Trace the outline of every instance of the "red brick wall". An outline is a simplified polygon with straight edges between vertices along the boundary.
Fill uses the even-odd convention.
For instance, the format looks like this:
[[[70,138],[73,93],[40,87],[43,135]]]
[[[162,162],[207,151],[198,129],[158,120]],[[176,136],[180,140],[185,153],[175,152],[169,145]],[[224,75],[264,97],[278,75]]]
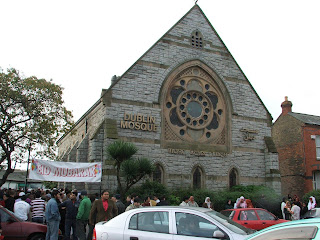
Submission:
[[[313,190],[313,180],[312,182],[313,171],[318,170],[320,170],[320,160],[316,160],[316,148],[315,139],[311,139],[311,135],[320,135],[320,126],[307,125],[303,127],[304,146],[305,156],[306,174],[305,172],[306,183],[306,187],[305,192],[309,192],[309,191]]]

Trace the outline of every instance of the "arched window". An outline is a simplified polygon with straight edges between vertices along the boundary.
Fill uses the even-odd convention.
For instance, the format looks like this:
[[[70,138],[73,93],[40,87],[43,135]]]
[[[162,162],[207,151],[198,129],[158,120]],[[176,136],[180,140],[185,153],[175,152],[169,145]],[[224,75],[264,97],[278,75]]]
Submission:
[[[158,164],[156,164],[155,169],[155,171],[153,173],[153,181],[156,182],[163,183],[163,168]]]
[[[238,185],[238,181],[237,183],[238,179],[237,180],[238,176],[237,170],[233,168],[230,172],[229,175],[229,187],[231,188],[236,185]]]
[[[202,48],[203,46],[203,36],[200,31],[196,30],[192,33],[191,38],[191,43],[192,47],[198,48]]]
[[[202,176],[201,171],[199,167],[197,167],[193,173],[193,188],[196,189],[201,188],[201,178]]]

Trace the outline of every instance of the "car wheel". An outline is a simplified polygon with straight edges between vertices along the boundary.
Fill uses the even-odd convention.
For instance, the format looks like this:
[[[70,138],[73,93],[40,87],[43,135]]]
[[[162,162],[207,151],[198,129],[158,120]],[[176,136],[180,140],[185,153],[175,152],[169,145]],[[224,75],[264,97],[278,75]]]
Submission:
[[[28,240],[45,240],[46,236],[47,235],[43,234],[39,233],[40,234],[36,234],[29,238],[31,239]]]

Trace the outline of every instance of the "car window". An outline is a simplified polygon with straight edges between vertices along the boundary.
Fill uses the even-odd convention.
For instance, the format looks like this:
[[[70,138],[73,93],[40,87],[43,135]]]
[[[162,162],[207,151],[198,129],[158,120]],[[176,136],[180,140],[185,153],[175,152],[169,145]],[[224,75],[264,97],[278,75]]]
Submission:
[[[238,220],[244,220],[249,221],[254,220],[258,220],[258,219],[254,210],[246,210],[244,211],[240,211],[240,213],[238,217]]]
[[[275,217],[273,215],[266,211],[262,210],[257,210],[257,213],[260,219],[263,220],[275,220]]]
[[[224,236],[228,236],[225,233],[214,224],[206,219],[202,217],[192,214],[181,212],[177,212],[175,216],[176,216],[176,220],[177,234],[180,235],[194,236],[199,237],[203,237],[212,238],[215,231],[220,231],[226,235]]]
[[[306,240],[314,239],[317,233],[318,229],[316,226],[303,226],[299,227],[294,227],[284,228],[273,230],[268,231],[251,238],[251,240],[272,240],[277,239]]]
[[[145,231],[164,233],[169,233],[169,216],[168,212],[160,211],[157,211],[153,212],[148,212],[138,213],[132,216],[129,223],[129,229]]]
[[[232,219],[235,213],[235,211],[221,211],[221,215],[222,214],[230,219]]]
[[[204,213],[215,220],[213,221],[216,221],[223,225],[223,226],[227,228],[231,231],[238,234],[245,235],[251,234],[256,231],[248,228],[247,228],[232,220],[220,213],[215,211],[208,211]]]
[[[310,218],[319,217],[319,210],[317,215],[317,209],[312,209],[308,211],[307,211],[303,217],[304,218]]]
[[[9,222],[10,217],[11,218],[10,214],[9,214],[5,211],[2,209],[0,209],[1,218],[0,216],[1,222]]]

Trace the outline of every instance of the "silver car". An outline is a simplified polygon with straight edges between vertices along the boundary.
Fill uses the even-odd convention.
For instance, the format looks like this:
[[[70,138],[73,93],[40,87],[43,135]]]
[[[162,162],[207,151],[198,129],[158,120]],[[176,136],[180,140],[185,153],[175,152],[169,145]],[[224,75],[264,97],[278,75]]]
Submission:
[[[205,208],[197,207],[182,207],[165,206],[161,207],[147,207],[134,209],[123,213],[107,222],[100,222],[95,225],[93,240],[105,240],[109,239],[116,240],[175,240],[188,240],[214,239],[243,240],[255,231],[246,228],[236,223],[232,220],[215,211]]]

